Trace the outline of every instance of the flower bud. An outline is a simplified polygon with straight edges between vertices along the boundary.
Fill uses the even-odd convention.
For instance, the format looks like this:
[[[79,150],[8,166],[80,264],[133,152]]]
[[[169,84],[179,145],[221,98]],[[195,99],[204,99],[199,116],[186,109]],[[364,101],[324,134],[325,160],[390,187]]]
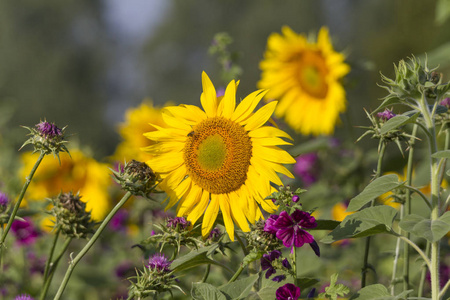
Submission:
[[[0,214],[5,212],[7,209],[9,203],[9,199],[7,198],[6,194],[5,194],[1,192],[0,193]]]
[[[95,224],[91,219],[91,213],[86,210],[86,202],[81,201],[81,197],[79,194],[75,195],[71,192],[67,193],[62,193],[56,198],[52,200],[54,206],[50,213],[56,218],[55,227],[60,227],[63,234],[69,237],[78,238],[87,238],[88,235],[94,232],[93,227],[94,229]]]
[[[387,109],[386,108],[383,112],[377,113],[377,117],[382,121],[387,121],[396,116],[391,110]]]
[[[30,131],[29,136],[31,136],[21,147],[20,149],[26,145],[31,143],[34,147],[34,152],[41,152],[46,155],[52,153],[59,158],[59,152],[69,152],[65,145],[66,141],[64,139],[64,132],[66,127],[61,129],[57,127],[54,123],[50,123],[46,121],[44,121],[35,125],[35,127],[31,128],[24,126],[22,126]]]
[[[113,171],[114,178],[117,183],[121,185],[123,189],[130,192],[134,195],[149,198],[154,189],[159,181],[159,176],[153,172],[149,166],[143,162],[133,160],[125,164],[122,170],[119,165],[119,171]]]

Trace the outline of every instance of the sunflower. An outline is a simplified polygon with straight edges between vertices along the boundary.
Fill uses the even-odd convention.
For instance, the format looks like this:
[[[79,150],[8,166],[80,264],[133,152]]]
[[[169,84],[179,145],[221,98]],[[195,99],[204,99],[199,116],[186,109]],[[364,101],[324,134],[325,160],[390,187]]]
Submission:
[[[110,198],[108,192],[108,188],[112,183],[107,165],[96,161],[95,159],[88,156],[78,149],[70,149],[70,156],[66,154],[60,154],[61,163],[52,156],[46,156],[37,170],[33,178],[33,184],[30,185],[27,191],[25,205],[31,201],[43,201],[47,198],[56,197],[59,193],[72,191],[75,193],[79,191],[82,196],[82,200],[87,202],[87,210],[91,211],[91,215],[94,220],[99,221],[103,219],[110,208]],[[21,157],[23,165],[20,171],[20,177],[25,178],[35,162],[36,157],[30,152],[25,152]]]
[[[168,106],[163,111],[163,118],[166,124],[166,128],[154,125],[157,130],[144,135],[157,143],[144,149],[154,156],[146,163],[164,179],[159,186],[168,193],[169,200],[166,210],[178,202],[177,216],[187,216],[187,220],[194,224],[203,214],[202,234],[205,238],[209,234],[220,210],[222,214],[226,230],[231,240],[234,240],[234,223],[244,231],[249,231],[248,221],[253,223],[263,217],[259,205],[266,211],[273,212],[277,209],[272,200],[264,199],[276,190],[270,183],[282,185],[277,172],[293,178],[293,174],[281,164],[296,163],[288,153],[277,146],[291,144],[281,138],[291,138],[288,134],[274,126],[264,126],[274,112],[277,102],[270,102],[255,112],[253,111],[267,92],[260,90],[256,91],[244,98],[236,108],[236,83],[232,80],[227,87],[223,97],[217,97],[215,88],[207,75],[203,71],[202,78],[203,92],[200,99],[204,110],[192,105]]]
[[[161,109],[154,106],[151,100],[146,99],[137,107],[128,109],[125,114],[125,119],[123,123],[119,125],[119,133],[122,139],[122,141],[117,147],[115,152],[111,158],[122,163],[124,160],[129,161],[133,159],[140,161],[145,161],[149,158],[149,154],[139,150],[140,148],[148,146],[153,143],[142,135],[146,132],[154,130],[153,126],[149,125],[149,120],[153,124],[161,126],[164,124],[161,114]]]
[[[339,113],[346,110],[346,100],[345,91],[339,80],[350,71],[350,67],[344,62],[344,55],[333,50],[327,28],[320,28],[316,44],[309,42],[305,36],[294,32],[291,28],[285,26],[281,29],[283,34],[273,33],[268,39],[267,47],[264,60],[259,64],[262,71],[262,77],[258,84],[258,88],[269,89],[265,97],[267,100],[279,98],[280,102],[275,111],[276,117],[284,117],[288,125],[296,131],[306,135],[310,134],[317,135],[329,135],[333,133],[335,125],[339,120]]]

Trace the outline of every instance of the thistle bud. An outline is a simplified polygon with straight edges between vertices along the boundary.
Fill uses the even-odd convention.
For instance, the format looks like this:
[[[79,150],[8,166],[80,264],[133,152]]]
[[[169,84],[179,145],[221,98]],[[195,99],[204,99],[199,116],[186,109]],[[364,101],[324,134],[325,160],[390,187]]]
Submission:
[[[281,248],[281,245],[279,241],[276,237],[276,235],[266,230],[265,229],[266,222],[270,220],[270,218],[266,221],[258,221],[254,223],[256,224],[251,225],[251,231],[246,234],[247,239],[250,250],[258,251],[266,253],[272,251],[276,250]]]
[[[56,218],[55,227],[60,227],[62,233],[69,237],[80,238],[87,238],[88,235],[94,232],[93,227],[94,229],[95,224],[91,219],[91,213],[86,210],[86,202],[81,201],[81,197],[79,194],[75,195],[71,192],[67,193],[62,193],[56,198],[52,200],[54,206],[50,213]]]
[[[377,113],[377,117],[382,121],[387,121],[396,116],[396,114],[391,111],[392,110],[386,109],[382,112]]]
[[[171,263],[163,254],[156,254],[149,259],[149,264],[142,270],[137,271],[137,274],[134,278],[135,282],[132,281],[129,294],[135,298],[139,299],[147,297],[151,295],[157,295],[164,292],[169,291],[173,288],[181,289],[178,286],[174,285],[175,279],[173,272],[170,268]]]
[[[119,171],[113,171],[114,178],[117,183],[121,185],[123,189],[130,192],[134,195],[149,198],[154,189],[159,181],[159,176],[153,172],[151,168],[147,164],[134,160],[129,161],[131,162],[125,163],[123,169],[119,166]]]
[[[6,211],[9,203],[8,197],[4,193],[0,192],[0,215]]]
[[[22,126],[30,131],[29,136],[31,136],[21,147],[20,149],[26,145],[31,144],[35,147],[33,152],[41,152],[46,155],[52,153],[59,158],[59,152],[69,152],[65,145],[68,142],[64,140],[64,132],[66,127],[61,129],[57,127],[54,123],[50,123],[46,121],[44,121],[35,125],[35,127],[33,128]]]

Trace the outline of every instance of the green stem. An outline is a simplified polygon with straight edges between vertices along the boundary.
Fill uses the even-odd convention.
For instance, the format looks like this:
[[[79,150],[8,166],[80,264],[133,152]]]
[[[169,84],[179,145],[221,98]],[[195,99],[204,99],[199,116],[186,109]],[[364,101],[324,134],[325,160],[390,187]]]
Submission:
[[[39,300],[44,300],[46,296],[54,274],[57,266],[61,258],[67,249],[72,240],[72,238],[68,238],[65,242],[61,250],[54,260],[50,265],[50,269],[48,271],[47,277],[45,277],[44,287],[40,297]]]
[[[370,236],[366,238],[366,239],[364,255],[362,272],[361,275],[361,288],[364,288],[366,285],[366,275],[369,268],[368,257],[369,257],[370,247],[371,238]],[[376,172],[374,177],[373,180],[381,176],[381,170],[382,162],[385,152],[386,148],[386,144],[384,141],[380,140],[379,148],[379,152]],[[370,206],[374,206],[375,200],[372,200]]]
[[[246,248],[245,245],[242,240],[237,231],[235,231],[235,236],[243,251],[245,256],[246,256],[250,253],[249,252]]]
[[[294,284],[298,287],[300,284],[298,273],[298,271],[300,268],[300,264],[298,259],[297,258],[297,251],[298,251],[297,247],[294,246],[293,257],[293,267],[295,276],[294,280]]]
[[[207,264],[205,272],[203,277],[201,281],[202,283],[206,282],[207,279],[209,275],[211,265],[209,264]]]
[[[427,269],[427,265],[425,262],[422,267],[420,279],[418,291],[418,298],[421,298],[423,294],[423,292],[426,276]],[[428,259],[430,252],[430,246],[431,246],[429,242],[427,242],[425,253],[425,255]]]
[[[241,264],[239,268],[233,276],[229,281],[228,283],[231,283],[235,281],[240,275],[244,269],[243,265]]]
[[[412,186],[413,162],[414,152],[415,148],[415,144],[418,127],[419,126],[415,124],[412,131],[409,143],[409,152],[407,165],[406,178],[406,183],[408,186]],[[403,255],[404,260],[403,269],[403,291],[409,290],[409,283],[410,263],[409,244],[404,244]],[[404,209],[404,214],[401,216],[403,217],[411,215],[412,208],[411,201],[411,190],[407,188],[406,195],[405,204],[403,205]],[[414,190],[415,192],[424,197],[425,202],[429,205],[429,203],[425,196],[418,190]],[[410,233],[406,231],[406,238],[410,240]]]
[[[15,218],[26,191],[31,181],[34,174],[45,155],[42,151],[40,155],[32,169],[30,173],[26,178],[26,181],[22,189],[18,199],[15,205],[12,213],[9,218],[7,225],[2,235],[0,242],[0,255],[1,257],[1,252],[7,235]]]
[[[60,299],[66,286],[71,275],[74,269],[77,264],[94,244],[102,232],[106,227],[109,222],[112,218],[128,199],[132,196],[131,192],[127,192],[115,207],[111,211],[103,221],[95,233],[89,241],[76,257],[71,261],[62,282],[54,299],[55,300]]]
[[[433,116],[429,110],[425,96],[423,95],[419,104],[422,115],[429,135],[429,144],[431,168],[431,202],[432,206],[431,215],[431,221],[434,221],[438,219],[440,214],[440,202],[439,191],[440,187],[439,176],[439,163],[438,159],[431,157],[431,154],[438,152],[435,126]],[[439,284],[439,241],[431,243],[431,266],[430,270],[431,284],[432,300],[438,300],[440,287]]]
[[[446,292],[447,290],[450,286],[450,280],[448,280],[444,287],[442,289],[439,295],[439,298],[442,298]]]
[[[431,211],[432,208],[431,204],[429,202],[427,197],[418,189],[408,185],[405,185],[405,186],[407,189],[416,193],[424,200],[424,202],[428,207]]]
[[[417,253],[421,256],[425,263],[429,268],[431,267],[431,263],[429,259],[425,253],[413,242],[409,239],[404,236],[400,235],[398,235],[399,238],[404,241],[417,251]]]
[[[53,240],[52,246],[50,250],[49,256],[46,263],[45,267],[44,276],[44,282],[47,278],[48,274],[50,265],[53,258],[53,254],[56,247],[57,241],[59,237],[60,231],[61,230],[60,226],[58,226]]]

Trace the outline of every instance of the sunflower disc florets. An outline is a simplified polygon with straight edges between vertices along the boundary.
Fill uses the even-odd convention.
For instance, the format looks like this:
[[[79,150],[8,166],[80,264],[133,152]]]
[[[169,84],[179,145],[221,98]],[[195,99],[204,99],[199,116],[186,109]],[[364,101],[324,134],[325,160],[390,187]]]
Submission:
[[[123,189],[130,192],[134,195],[149,198],[154,189],[159,181],[159,176],[153,172],[151,168],[145,163],[134,160],[129,161],[122,169],[119,165],[119,171],[113,171],[115,181],[121,185]]]
[[[62,193],[56,198],[52,200],[54,206],[50,213],[56,218],[55,223],[55,227],[60,227],[63,234],[69,237],[78,238],[87,238],[88,235],[94,232],[95,223],[91,219],[91,213],[86,210],[86,202],[81,201],[81,197],[79,194],[75,195],[71,192],[67,193]]]
[[[22,126],[30,131],[29,136],[32,136],[22,145],[21,149],[26,145],[31,144],[35,147],[33,152],[41,152],[47,155],[51,153],[59,158],[59,152],[69,152],[65,145],[64,134],[66,127],[60,129],[53,123],[43,121],[37,124],[33,128]]]

